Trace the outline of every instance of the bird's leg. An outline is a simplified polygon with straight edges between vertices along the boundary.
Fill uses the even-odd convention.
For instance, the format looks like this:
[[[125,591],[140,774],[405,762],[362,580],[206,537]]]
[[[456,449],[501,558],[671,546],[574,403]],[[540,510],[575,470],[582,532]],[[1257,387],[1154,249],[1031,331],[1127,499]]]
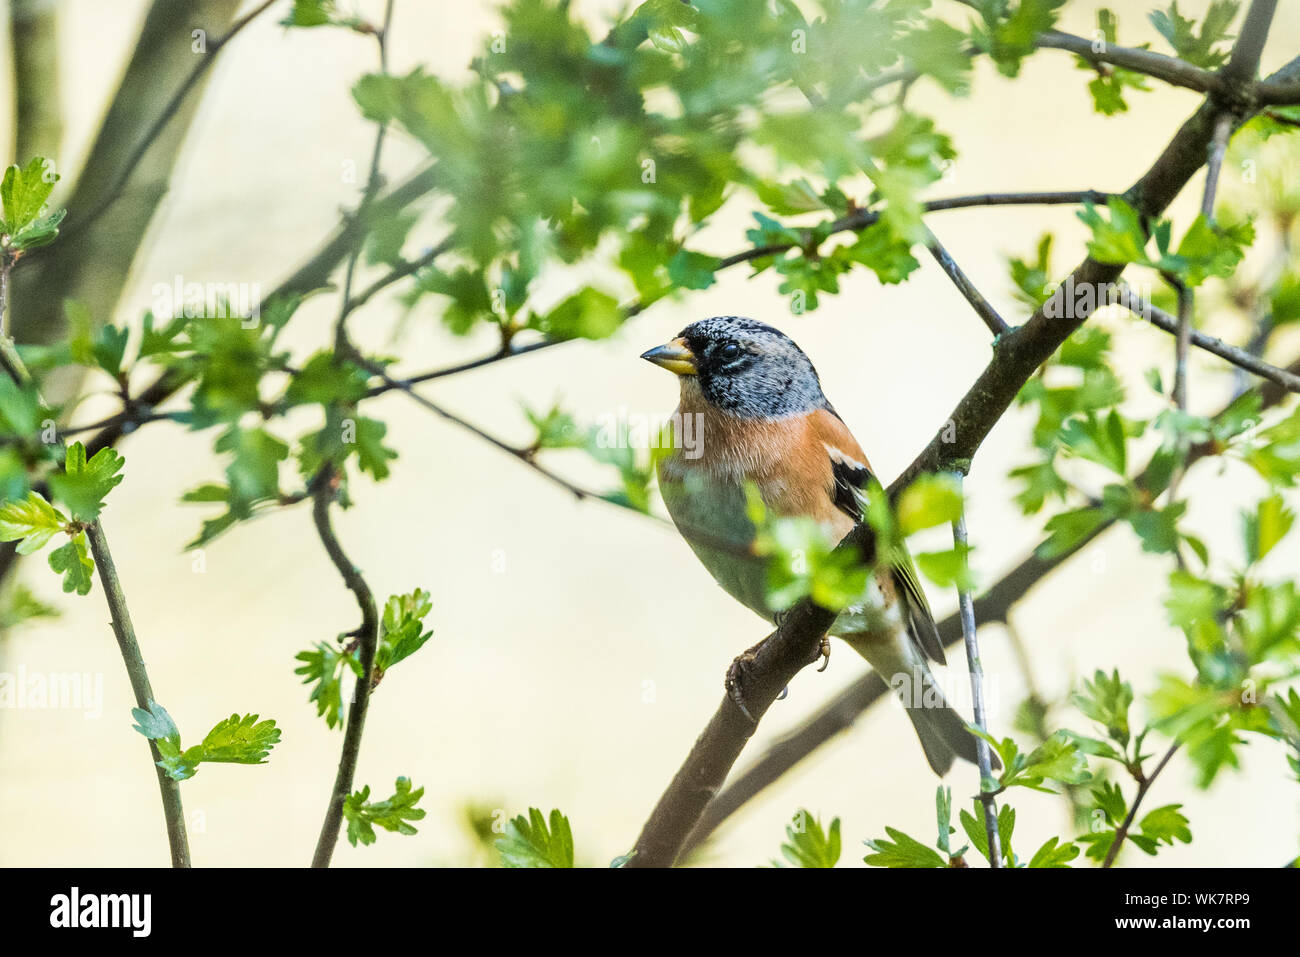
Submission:
[[[823,634],[818,648],[812,660],[813,662],[822,661],[821,666],[817,669],[818,673],[824,672],[828,668],[831,654],[831,645],[829,636]]]
[[[727,670],[725,681],[725,686],[728,696],[746,718],[753,723],[758,724],[744,703],[744,692],[741,686],[747,668],[755,659],[757,652],[771,636],[768,636],[735,658]]]

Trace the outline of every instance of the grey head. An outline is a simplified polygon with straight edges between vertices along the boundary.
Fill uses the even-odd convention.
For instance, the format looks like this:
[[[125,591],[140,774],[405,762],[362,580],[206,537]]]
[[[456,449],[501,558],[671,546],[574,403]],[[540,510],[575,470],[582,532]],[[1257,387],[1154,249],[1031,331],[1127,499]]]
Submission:
[[[833,410],[823,395],[815,368],[802,350],[783,332],[763,322],[740,316],[718,316],[691,323],[673,341],[644,353],[642,357],[683,377],[683,389],[690,388],[689,378],[711,405],[742,418],[780,419],[822,408]]]

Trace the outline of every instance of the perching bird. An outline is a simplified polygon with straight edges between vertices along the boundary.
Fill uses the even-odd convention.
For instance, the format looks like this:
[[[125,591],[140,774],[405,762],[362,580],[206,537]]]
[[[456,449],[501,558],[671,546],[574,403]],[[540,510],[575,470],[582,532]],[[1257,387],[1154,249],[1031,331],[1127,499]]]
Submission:
[[[658,461],[658,476],[663,499],[677,528],[723,590],[771,622],[777,617],[768,604],[766,560],[750,550],[756,532],[746,510],[746,485],[756,486],[770,516],[806,516],[822,524],[838,543],[862,516],[862,493],[871,474],[866,455],[821,390],[819,378],[810,360],[788,336],[767,324],[745,317],[721,316],[694,322],[670,342],[645,352],[641,357],[678,375],[682,397],[673,421],[692,416],[697,441],[685,449],[680,442]],[[976,741],[939,690],[925,657],[944,663],[942,643],[910,557],[902,550],[875,575],[873,600],[843,610],[830,630],[859,652],[892,688],[900,690],[930,766],[940,776],[949,770],[955,756],[976,763]]]

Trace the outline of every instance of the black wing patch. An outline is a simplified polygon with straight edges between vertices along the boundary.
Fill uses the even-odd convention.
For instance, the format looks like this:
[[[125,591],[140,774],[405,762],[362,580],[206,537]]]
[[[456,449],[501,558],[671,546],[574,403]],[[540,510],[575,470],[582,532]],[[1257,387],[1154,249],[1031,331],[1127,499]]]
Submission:
[[[904,599],[909,613],[910,633],[916,643],[928,657],[940,663],[946,663],[943,647],[932,613],[919,583],[911,558],[903,548],[892,560],[892,576]],[[872,476],[867,467],[829,447],[834,485],[832,492],[834,505],[857,522],[863,521],[863,501],[861,496]]]
[[[835,506],[857,522],[861,522],[863,515],[861,493],[866,487],[871,475],[870,471],[863,465],[841,455],[831,454],[831,460],[834,485],[832,493]]]

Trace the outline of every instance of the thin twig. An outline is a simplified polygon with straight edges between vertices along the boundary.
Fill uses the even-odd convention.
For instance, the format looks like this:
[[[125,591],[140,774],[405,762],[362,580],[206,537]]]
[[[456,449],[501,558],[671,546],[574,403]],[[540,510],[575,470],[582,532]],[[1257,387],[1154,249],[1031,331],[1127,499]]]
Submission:
[[[1219,339],[1205,334],[1193,328],[1190,333],[1191,344],[1255,375],[1273,382],[1292,392],[1300,393],[1300,376],[1264,361],[1248,350],[1226,343]],[[1117,303],[1161,330],[1176,335],[1180,325],[1178,317],[1156,307],[1125,286],[1120,286],[1117,296]]]
[[[1174,281],[1178,304],[1175,374],[1172,392],[1173,402],[1180,412],[1186,413],[1188,408],[1188,360],[1192,336],[1195,299],[1194,290],[1181,280]],[[1208,222],[1213,223],[1217,187],[1234,121],[1232,114],[1224,111],[1215,118],[1213,135],[1208,149],[1206,179],[1202,196],[1201,213]],[[1174,501],[1186,467],[1180,463],[1173,472],[1168,486],[1168,501]],[[1223,71],[1226,76],[1233,65],[1240,62],[1238,54],[1248,39],[1244,36],[1235,49],[1231,62]]]
[[[1102,868],[1111,868],[1135,818],[1141,804],[1151,786],[1170,761],[1181,744],[1176,741],[1167,751],[1150,776],[1142,775],[1140,766],[1135,773],[1138,781],[1138,790],[1124,820],[1115,832],[1115,837],[1102,864]]]
[[[1227,64],[1221,69],[1219,76],[1226,85],[1239,87],[1254,83],[1276,10],[1277,0],[1252,0]]]
[[[319,537],[330,559],[353,594],[362,616],[361,626],[349,634],[356,638],[362,673],[356,680],[349,708],[339,762],[329,802],[312,861],[312,868],[328,868],[338,839],[343,817],[343,806],[352,789],[371,692],[374,661],[377,648],[379,619],[374,596],[364,578],[344,552],[331,523],[329,511],[337,490],[337,475],[328,463],[316,477],[311,491],[313,499],[313,519]]]
[[[336,776],[312,862],[314,868],[329,867],[342,822],[344,802],[352,790],[373,680],[374,663],[378,642],[378,615],[374,597],[364,578],[346,556],[331,525],[329,510],[337,492],[339,476],[332,461],[327,461],[314,478],[310,489],[313,499],[313,519],[320,539],[327,553],[355,598],[362,615],[362,625],[353,633],[357,639],[361,670],[355,684]],[[340,299],[340,312],[336,323],[334,363],[338,367],[349,357],[361,357],[347,338],[346,323],[351,312],[353,279],[363,243],[358,236],[349,254]],[[381,122],[376,133],[366,187],[355,214],[356,222],[362,222],[379,189],[382,152],[387,126]],[[393,15],[394,0],[387,0],[382,27],[376,32],[381,72],[387,73],[387,43]]]
[[[548,480],[573,495],[576,500],[597,499],[619,505],[600,495],[573,483],[542,465],[536,459],[536,450],[514,446],[494,436],[475,424],[453,413],[414,390],[412,381],[392,379],[378,364],[362,361],[362,366],[383,381],[382,391],[398,390],[429,411],[466,430],[496,448],[512,456]]]
[[[985,323],[996,338],[1009,330],[1009,326],[979,291],[948,253],[928,225],[923,223],[927,247],[959,291]],[[814,109],[822,109],[825,105],[825,100],[819,93],[806,84],[800,83],[798,87]],[[865,157],[860,163],[861,169],[873,184],[877,184],[882,173],[873,160]]]
[[[932,255],[970,305],[995,337],[1005,333],[1011,327],[978,290],[935,235],[931,232],[928,248]]]
[[[100,520],[84,527],[110,612],[113,631],[125,664],[137,707],[148,712],[155,700],[144,661],[136,637],[119,577]],[[189,868],[191,863],[184,815],[178,782],[169,777],[159,763],[163,759],[154,740],[148,741],[161,794],[172,864],[175,868]]]
[[[9,313],[7,308],[10,277],[15,261],[13,256],[8,250],[0,250],[0,338],[12,347],[13,341],[10,331],[10,322]]]
[[[358,355],[357,351],[351,344],[346,331],[346,321],[356,307],[351,294],[355,271],[360,257],[362,246],[362,237],[358,237],[347,258],[339,314],[336,324],[335,339],[335,362]],[[366,221],[366,214],[379,190],[381,182],[381,159],[389,123],[385,121],[378,123],[366,185],[360,202],[354,215],[355,220],[363,225]],[[382,27],[375,34],[378,50],[381,75],[386,75],[388,71],[387,41],[393,13],[394,0],[387,0]]]
[[[959,612],[970,678],[974,726],[987,734],[988,724],[984,695],[982,661],[979,650],[975,613],[970,587],[963,582],[958,588]],[[998,820],[998,812],[994,794],[997,784],[992,772],[992,760],[989,744],[984,738],[976,736],[977,762],[980,775],[980,788],[979,799],[982,805],[988,848],[988,860],[992,868],[999,868],[1003,865]],[[965,554],[968,548],[967,533],[964,510],[953,523],[954,546],[962,555],[963,567],[969,567]]]
[[[1091,64],[1108,64],[1159,79],[1171,85],[1206,93],[1219,89],[1221,84],[1218,76],[1212,71],[1198,67],[1184,60],[1148,50],[1120,46],[1107,43],[1101,51],[1095,49],[1093,40],[1055,30],[1049,30],[1039,35],[1035,42],[1038,47],[1063,50],[1077,55]]]

